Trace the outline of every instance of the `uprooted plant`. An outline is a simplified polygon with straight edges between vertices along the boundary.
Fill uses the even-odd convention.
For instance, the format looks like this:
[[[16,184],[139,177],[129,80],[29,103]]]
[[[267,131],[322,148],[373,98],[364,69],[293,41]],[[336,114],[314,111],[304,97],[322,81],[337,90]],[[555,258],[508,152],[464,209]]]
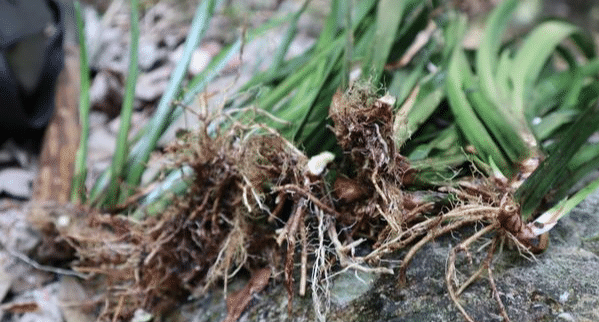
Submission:
[[[494,184],[498,181],[481,178],[474,173],[436,188],[440,191],[455,196],[453,203],[445,204],[444,211],[430,213],[436,206],[431,202],[417,202],[407,189],[419,174],[411,168],[408,161],[396,150],[393,140],[392,126],[394,122],[389,96],[377,99],[369,89],[354,86],[346,96],[335,96],[330,112],[335,124],[335,135],[344,152],[350,156],[355,172],[354,178],[345,180],[356,180],[361,187],[369,187],[370,194],[366,199],[364,206],[344,209],[348,213],[357,215],[353,228],[359,227],[360,219],[366,217],[370,229],[376,219],[382,222],[372,235],[376,241],[371,252],[363,257],[352,257],[351,261],[357,265],[364,263],[376,263],[386,254],[399,249],[409,249],[403,259],[399,269],[400,284],[405,284],[406,270],[412,258],[422,246],[439,236],[470,224],[485,223],[485,227],[453,249],[447,264],[446,281],[452,299],[467,319],[472,320],[459,303],[457,296],[469,284],[481,275],[483,267],[488,267],[492,290],[497,294],[492,278],[490,266],[497,239],[507,236],[523,250],[537,252],[543,250],[546,246],[544,237],[539,237],[522,221],[518,207],[513,198],[513,191],[503,184]],[[455,293],[454,288],[456,254],[461,251],[468,253],[467,247],[476,240],[493,232],[497,232],[487,258],[479,270]],[[499,302],[502,315],[507,318],[503,305]]]
[[[199,112],[200,129],[184,132],[167,150],[174,170],[168,175],[179,179],[184,196],[163,195],[161,200],[172,201],[170,207],[137,207],[134,217],[93,214],[68,226],[59,226],[60,234],[77,252],[76,270],[101,276],[107,286],[101,319],[129,319],[137,308],[161,314],[191,295],[200,295],[222,281],[226,290],[230,279],[243,270],[252,276],[247,287],[227,297],[228,321],[236,321],[250,301],[252,293],[262,290],[271,278],[285,283],[291,311],[296,285],[301,296],[311,290],[316,316],[323,321],[329,308],[328,284],[333,271],[349,269],[391,274],[395,271],[381,260],[398,249],[407,251],[398,269],[399,286],[405,283],[410,261],[421,248],[435,238],[465,226],[476,226],[476,232],[449,251],[445,278],[450,297],[467,320],[472,320],[458,298],[467,286],[486,274],[502,315],[509,319],[499,298],[492,273],[493,255],[502,244],[513,243],[522,253],[535,253],[546,248],[546,231],[599,184],[597,180],[568,200],[569,189],[599,163],[597,144],[587,141],[599,122],[597,101],[599,63],[578,29],[562,22],[547,22],[534,30],[519,49],[516,42],[501,46],[501,33],[517,3],[507,0],[493,14],[474,60],[460,45],[467,20],[437,2],[401,1],[401,11],[388,10],[397,2],[366,0],[352,7],[335,0],[320,38],[311,50],[292,60],[277,59],[272,68],[255,76],[242,90],[249,93],[242,103],[227,101],[229,109]],[[146,134],[156,140],[169,122],[174,106],[188,106],[216,72],[209,70],[189,82],[189,92],[180,93],[187,65],[180,64]],[[118,211],[137,204],[139,194],[132,194],[156,141],[140,140],[129,153],[136,170],[127,176],[130,186],[117,187],[118,172],[105,174],[120,191],[118,200],[103,191],[101,179],[90,195],[92,202],[119,203]],[[340,92],[352,65],[352,54],[366,61],[362,69],[375,82],[386,81],[391,95],[385,95],[358,81]],[[186,49],[189,58],[217,2],[205,0],[199,8]],[[486,257],[467,279],[461,278],[462,261],[472,262],[472,245],[488,239]],[[215,58],[210,66],[219,71],[241,46],[241,39]],[[557,55],[569,65],[560,71],[552,61]],[[292,36],[301,11],[293,17],[288,36]],[[531,215],[553,206],[549,211],[530,223]],[[278,52],[283,58],[289,45],[285,43]],[[337,21],[344,9],[347,21]]]
[[[350,269],[393,274],[393,269],[380,264],[385,255],[400,249],[409,249],[399,269],[399,279],[405,282],[405,272],[412,257],[423,245],[438,236],[467,225],[485,223],[485,227],[452,250],[448,263],[447,282],[451,297],[466,316],[457,299],[461,290],[475,279],[467,280],[457,292],[453,284],[457,252],[464,251],[477,238],[495,231],[498,237],[507,236],[525,250],[531,249],[531,236],[522,221],[509,191],[479,177],[438,188],[445,197],[434,202],[426,193],[407,190],[418,175],[392,143],[393,103],[389,97],[378,98],[369,86],[355,84],[346,94],[335,94],[330,113],[335,124],[334,132],[348,161],[345,167],[338,166],[336,178],[325,177],[327,167],[333,163],[334,155],[326,152],[309,159],[281,136],[263,125],[246,125],[235,122],[214,135],[207,130],[228,114],[206,118],[200,130],[188,133],[168,149],[176,165],[189,165],[195,173],[186,196],[178,199],[162,215],[136,222],[120,216],[96,215],[62,232],[62,236],[77,250],[79,259],[75,266],[78,271],[103,275],[109,284],[102,318],[128,319],[138,307],[156,313],[166,312],[188,296],[202,294],[218,281],[226,282],[242,269],[253,274],[259,282],[252,280],[263,288],[271,276],[281,276],[288,293],[290,311],[296,284],[300,295],[305,295],[310,283],[317,316],[323,320],[329,307],[326,285],[333,270]],[[235,294],[228,299],[229,315],[232,320],[241,313],[247,304],[243,297]],[[493,241],[488,258],[473,276],[479,277],[484,267],[490,270],[491,258],[497,242]],[[359,246],[368,251],[365,256],[354,255]]]

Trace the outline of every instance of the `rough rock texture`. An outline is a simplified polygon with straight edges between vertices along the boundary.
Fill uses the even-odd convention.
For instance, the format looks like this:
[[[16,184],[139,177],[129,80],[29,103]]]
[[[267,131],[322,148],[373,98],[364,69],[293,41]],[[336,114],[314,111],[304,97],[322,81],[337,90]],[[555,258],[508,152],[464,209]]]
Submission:
[[[599,241],[588,240],[599,233],[599,191],[593,194],[566,217],[551,231],[550,245],[546,252],[536,256],[536,260],[531,260],[519,255],[518,251],[506,246],[501,253],[496,254],[493,264],[495,281],[508,314],[512,321],[599,321]],[[370,276],[361,274],[359,280],[353,272],[337,276],[332,291],[332,306],[326,321],[463,321],[462,316],[450,300],[444,281],[445,268],[449,249],[474,232],[471,228],[438,239],[421,250],[413,260],[408,270],[408,282],[406,286],[400,287],[396,276]],[[283,286],[269,286],[256,297],[238,321],[316,321],[310,297],[295,297],[292,317],[287,314],[287,298]],[[481,278],[460,295],[462,305],[476,321],[502,321],[497,304],[492,296],[487,278]],[[189,304],[181,313],[181,319],[199,322],[210,321],[222,321],[227,314],[221,291]],[[458,270],[464,274],[473,272],[485,255],[485,251],[476,253],[476,247],[472,247],[474,266],[469,266],[462,255],[457,265]],[[400,253],[390,260],[396,263],[404,256]],[[483,245],[485,241],[481,240],[477,247]],[[462,281],[468,276],[461,275]]]

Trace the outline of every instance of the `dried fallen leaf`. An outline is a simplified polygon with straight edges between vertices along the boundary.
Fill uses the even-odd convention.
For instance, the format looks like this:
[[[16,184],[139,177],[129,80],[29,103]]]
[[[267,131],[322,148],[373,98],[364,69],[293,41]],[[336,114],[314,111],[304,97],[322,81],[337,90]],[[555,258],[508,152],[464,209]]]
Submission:
[[[65,276],[61,278],[58,297],[60,302],[60,307],[64,318],[66,322],[88,322],[95,321],[90,311],[93,309],[93,305],[89,303],[90,297],[76,278],[68,276]]]
[[[254,273],[247,285],[242,289],[229,296],[227,300],[227,309],[228,313],[224,322],[234,322],[239,318],[251,300],[254,293],[258,293],[267,286],[271,275],[271,270],[268,268],[264,268]]]
[[[24,302],[20,303],[8,303],[4,305],[0,306],[0,310],[7,312],[9,312],[15,314],[21,314],[31,312],[35,312],[39,310],[39,305],[35,302]]]

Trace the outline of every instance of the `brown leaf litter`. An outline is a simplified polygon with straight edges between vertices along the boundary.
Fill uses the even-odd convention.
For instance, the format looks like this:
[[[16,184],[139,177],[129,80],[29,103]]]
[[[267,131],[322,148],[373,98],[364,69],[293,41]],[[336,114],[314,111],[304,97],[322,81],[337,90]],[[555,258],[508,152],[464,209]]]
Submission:
[[[271,276],[271,270],[268,268],[263,268],[255,273],[244,288],[234,293],[227,298],[227,306],[228,314],[224,321],[225,322],[232,322],[237,321],[252,299],[255,293],[262,291],[268,284]]]

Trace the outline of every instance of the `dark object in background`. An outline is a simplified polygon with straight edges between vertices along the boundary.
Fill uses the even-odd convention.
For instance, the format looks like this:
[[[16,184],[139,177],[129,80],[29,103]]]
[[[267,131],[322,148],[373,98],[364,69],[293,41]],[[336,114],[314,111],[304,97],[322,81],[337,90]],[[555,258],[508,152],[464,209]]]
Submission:
[[[0,0],[0,142],[9,137],[13,137],[18,140],[30,138],[40,137],[54,110],[54,96],[56,79],[63,66],[63,50],[62,46],[63,32],[63,23],[62,10],[59,3],[53,0]]]

